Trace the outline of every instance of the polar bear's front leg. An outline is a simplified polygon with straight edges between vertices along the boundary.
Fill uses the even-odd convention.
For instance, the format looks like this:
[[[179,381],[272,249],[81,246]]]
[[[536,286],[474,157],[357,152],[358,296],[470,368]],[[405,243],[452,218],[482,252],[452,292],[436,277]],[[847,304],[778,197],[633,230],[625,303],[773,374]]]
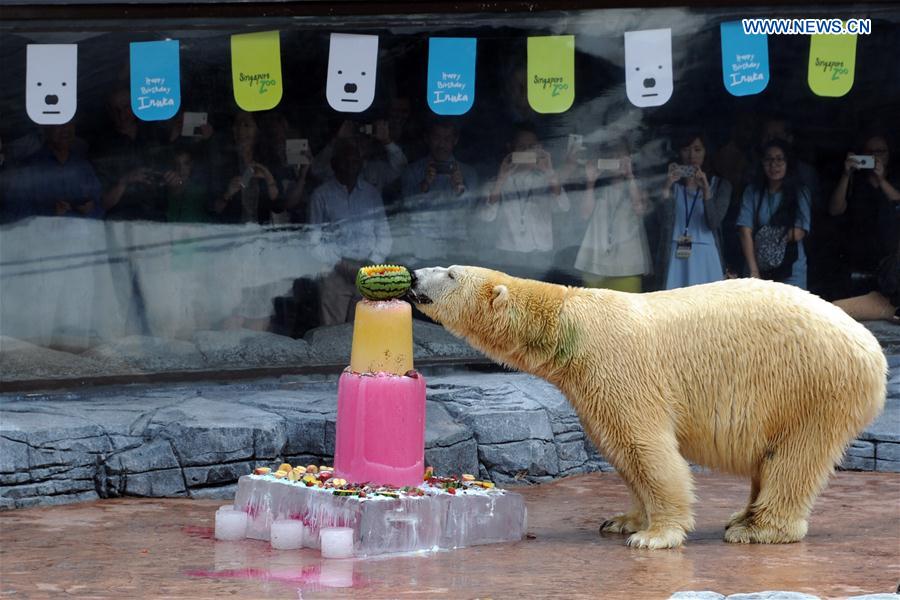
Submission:
[[[641,528],[628,538],[627,543],[631,547],[656,549],[677,547],[682,545],[688,531],[692,531],[695,523],[690,509],[693,500],[691,475],[687,461],[680,455],[675,437],[662,426],[654,428],[646,420],[640,431],[616,432],[623,437],[617,440],[607,437],[607,448],[612,443],[608,457],[628,485],[633,495],[639,499],[645,513]],[[625,519],[617,522],[624,524],[629,515],[624,515]]]

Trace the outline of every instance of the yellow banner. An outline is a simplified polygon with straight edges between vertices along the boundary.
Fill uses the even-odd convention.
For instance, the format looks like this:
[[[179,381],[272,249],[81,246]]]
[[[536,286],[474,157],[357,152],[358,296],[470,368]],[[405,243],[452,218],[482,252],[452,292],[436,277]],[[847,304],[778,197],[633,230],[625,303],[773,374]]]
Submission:
[[[808,83],[811,90],[818,96],[831,97],[840,97],[846,95],[852,87],[854,82],[857,35],[812,35],[810,41],[810,47],[808,73]]]
[[[563,113],[573,105],[575,94],[574,61],[575,38],[571,35],[564,36],[529,37],[527,47],[527,79],[528,101],[533,110],[539,113]]]
[[[283,87],[280,57],[280,36],[278,31],[231,35],[232,74],[234,98],[239,107],[248,112],[268,110],[278,105],[282,97]]]

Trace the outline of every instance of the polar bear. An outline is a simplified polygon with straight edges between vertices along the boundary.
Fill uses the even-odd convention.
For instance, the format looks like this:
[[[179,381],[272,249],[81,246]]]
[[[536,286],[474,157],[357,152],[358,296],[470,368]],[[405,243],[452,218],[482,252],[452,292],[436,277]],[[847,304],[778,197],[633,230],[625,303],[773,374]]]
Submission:
[[[751,493],[746,509],[734,514],[726,527],[725,541],[740,543],[788,543],[804,538],[811,506],[849,443],[882,410],[885,400],[887,364],[878,342],[866,329],[830,303],[796,287],[757,279],[737,279],[644,295],[564,286],[522,279],[474,266],[416,269],[408,298],[424,313],[496,361],[547,379],[563,392],[576,410],[588,436],[624,479],[632,495],[632,509],[602,523],[601,532],[629,533],[628,546],[644,548],[679,547],[694,524],[692,484],[688,461],[751,479]]]

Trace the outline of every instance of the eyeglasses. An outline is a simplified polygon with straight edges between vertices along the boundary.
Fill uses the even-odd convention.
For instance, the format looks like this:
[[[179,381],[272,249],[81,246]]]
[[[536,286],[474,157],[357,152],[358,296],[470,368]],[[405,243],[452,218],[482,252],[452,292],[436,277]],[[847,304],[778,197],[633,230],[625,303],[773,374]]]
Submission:
[[[764,158],[762,162],[767,165],[783,165],[787,161],[782,157],[768,157]]]

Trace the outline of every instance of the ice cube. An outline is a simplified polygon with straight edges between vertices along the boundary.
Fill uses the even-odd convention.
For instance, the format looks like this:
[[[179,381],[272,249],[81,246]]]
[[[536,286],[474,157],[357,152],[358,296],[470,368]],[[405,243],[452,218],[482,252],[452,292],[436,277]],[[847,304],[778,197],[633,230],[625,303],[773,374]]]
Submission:
[[[241,511],[217,511],[215,517],[215,538],[219,540],[231,541],[243,539],[246,535],[248,522],[247,514]]]
[[[354,552],[354,532],[352,528],[346,527],[327,527],[320,530],[320,539],[321,553],[323,558],[332,558],[339,559],[352,557]]]
[[[305,528],[302,522],[298,520],[286,519],[277,519],[272,524],[270,532],[270,539],[272,548],[282,550],[298,549],[303,547],[304,532]]]

